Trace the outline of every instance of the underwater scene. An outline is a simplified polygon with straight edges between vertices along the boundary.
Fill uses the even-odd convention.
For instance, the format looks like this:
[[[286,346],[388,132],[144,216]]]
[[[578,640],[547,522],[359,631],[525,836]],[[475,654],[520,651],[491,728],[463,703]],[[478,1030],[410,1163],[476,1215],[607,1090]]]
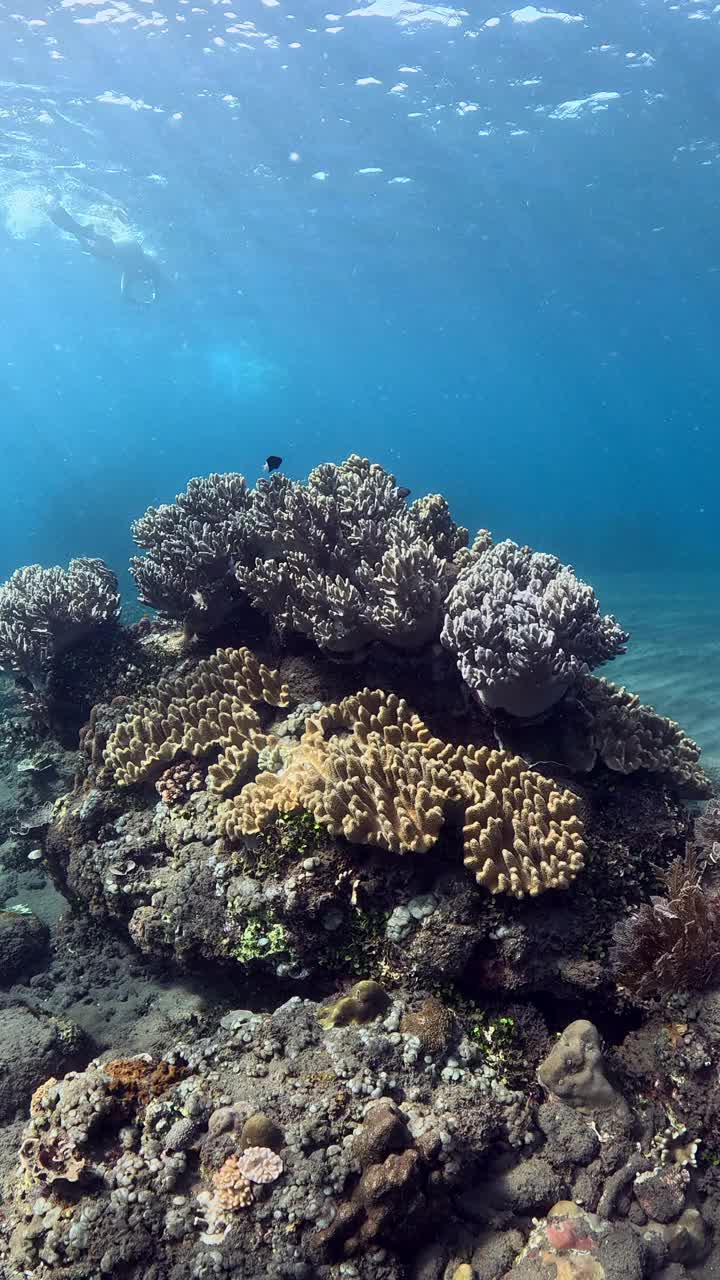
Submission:
[[[337,10],[304,0],[0,0],[0,381],[0,1280],[720,1280],[720,363],[716,354],[720,299],[720,5],[711,0],[594,0],[560,7],[349,0]]]

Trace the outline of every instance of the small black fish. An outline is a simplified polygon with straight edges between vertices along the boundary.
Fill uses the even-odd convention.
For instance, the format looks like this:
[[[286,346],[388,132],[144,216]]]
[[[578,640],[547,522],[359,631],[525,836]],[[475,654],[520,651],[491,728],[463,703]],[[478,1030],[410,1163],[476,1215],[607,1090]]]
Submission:
[[[407,498],[411,492],[410,488],[403,486],[397,489],[398,496],[403,499]]]
[[[278,469],[282,464],[283,458],[274,454],[267,457],[264,465],[263,470],[270,473]]]

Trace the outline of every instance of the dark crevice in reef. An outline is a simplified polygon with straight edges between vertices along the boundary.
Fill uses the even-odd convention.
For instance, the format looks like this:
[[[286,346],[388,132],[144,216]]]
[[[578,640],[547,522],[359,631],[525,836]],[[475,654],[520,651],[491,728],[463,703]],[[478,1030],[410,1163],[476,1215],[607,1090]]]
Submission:
[[[560,1033],[568,1024],[580,1019],[592,1020],[607,1045],[620,1045],[628,1035],[643,1025],[643,1016],[641,1011],[628,1005],[621,1009],[609,1006],[607,996],[585,993],[581,996],[556,996],[549,992],[537,992],[532,994],[529,1003],[540,1012],[551,1034]]]

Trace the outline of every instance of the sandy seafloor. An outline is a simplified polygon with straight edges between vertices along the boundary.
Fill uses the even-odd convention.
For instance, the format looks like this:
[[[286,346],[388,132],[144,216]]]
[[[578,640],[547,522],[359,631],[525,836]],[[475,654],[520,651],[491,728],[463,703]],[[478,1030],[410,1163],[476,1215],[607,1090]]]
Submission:
[[[613,612],[630,635],[627,654],[602,668],[600,674],[634,692],[661,713],[674,719],[701,745],[706,768],[720,770],[720,573],[642,573],[593,575],[592,581],[604,612]]]

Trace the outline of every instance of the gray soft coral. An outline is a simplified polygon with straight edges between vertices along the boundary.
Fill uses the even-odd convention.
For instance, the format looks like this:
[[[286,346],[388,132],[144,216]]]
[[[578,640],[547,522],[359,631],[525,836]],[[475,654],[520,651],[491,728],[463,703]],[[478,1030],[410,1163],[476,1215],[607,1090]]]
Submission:
[[[37,690],[45,686],[56,655],[81,640],[94,628],[116,620],[121,607],[116,577],[101,559],[79,558],[71,561],[67,569],[58,566],[47,568],[36,564],[18,568],[0,589],[0,667],[26,679]]]
[[[238,565],[237,579],[255,607],[271,615],[280,632],[303,632],[329,653],[355,652],[376,639],[400,648],[416,649],[437,637],[442,621],[442,607],[452,575],[451,558],[467,544],[467,531],[454,524],[444,499],[434,494],[407,505],[405,492],[382,467],[354,454],[341,464],[323,464],[312,471],[305,485],[278,475],[258,484],[254,502],[255,532],[263,551],[252,566]]]
[[[623,652],[628,638],[612,616],[601,616],[595,592],[556,557],[533,551],[508,540],[486,550],[462,572],[447,598],[442,643],[455,654],[459,670],[478,701],[491,710],[501,709],[516,717],[531,718],[546,711],[559,700],[580,675]]]

